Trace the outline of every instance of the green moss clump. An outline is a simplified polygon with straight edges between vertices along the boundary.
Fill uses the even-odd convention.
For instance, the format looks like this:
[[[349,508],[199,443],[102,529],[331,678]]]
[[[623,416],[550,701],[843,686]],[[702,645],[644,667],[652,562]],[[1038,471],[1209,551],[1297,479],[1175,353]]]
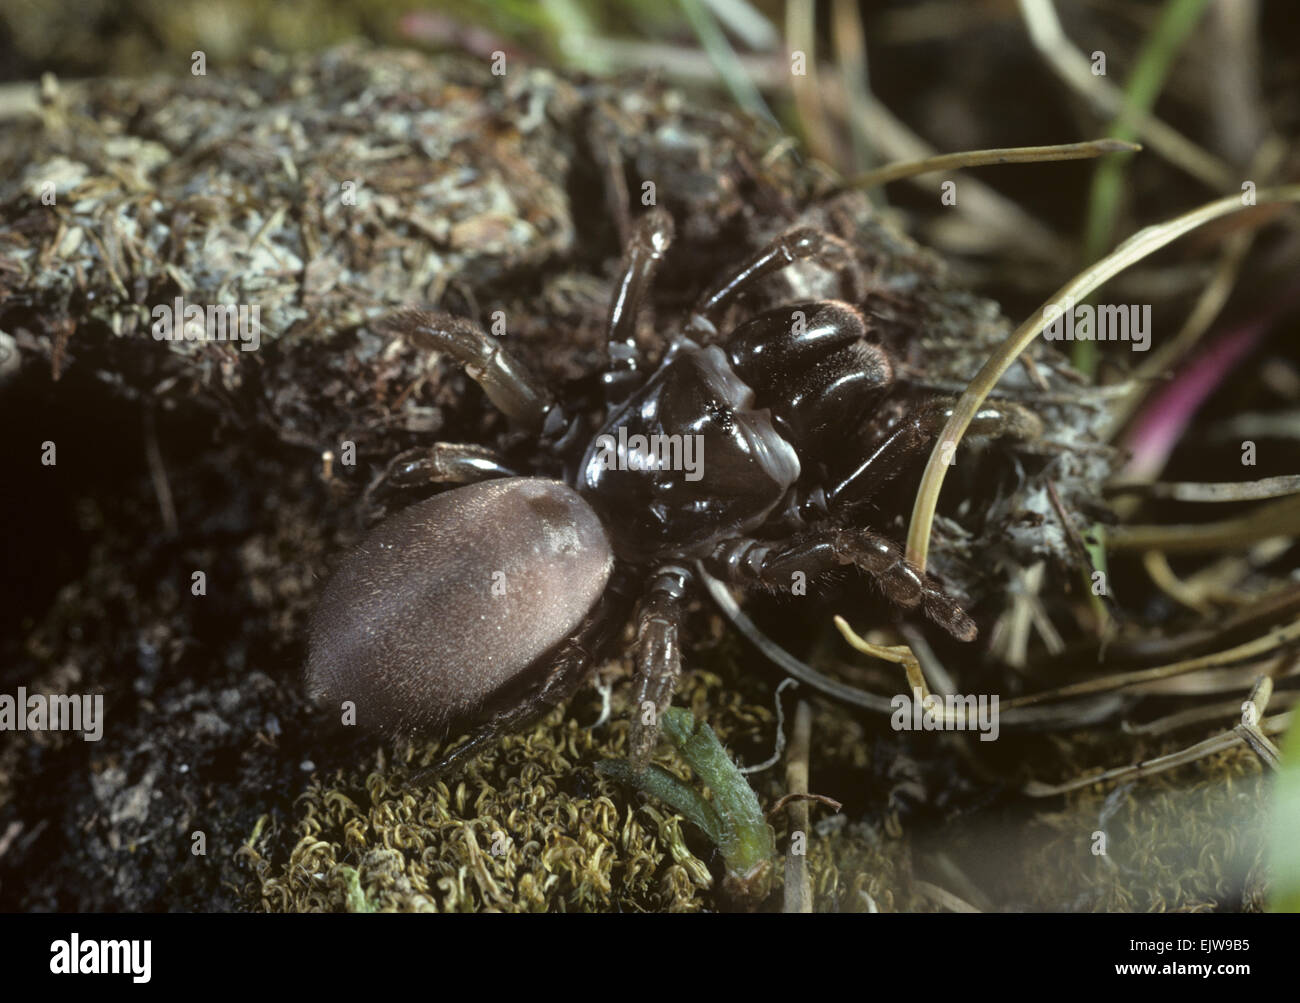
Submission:
[[[433,745],[402,748],[399,763],[382,747],[371,765],[314,778],[296,800],[293,821],[263,819],[236,855],[252,878],[242,890],[247,907],[278,912],[323,911],[700,911],[727,907],[709,839],[660,804],[597,774],[595,763],[627,756],[627,723],[618,716],[594,732],[582,726],[596,717],[598,703],[588,692],[526,733],[505,737],[447,782],[418,779],[439,748]],[[823,836],[809,834],[808,853],[819,911],[865,911],[870,897],[881,911],[921,905],[895,888],[907,880],[907,845],[862,825]],[[772,709],[747,701],[706,670],[686,673],[678,699],[711,722],[722,741],[770,741],[775,722]],[[779,768],[753,777],[761,801],[767,809],[781,794]],[[687,782],[694,779],[665,746],[659,764]],[[787,844],[784,819],[775,817],[779,851]],[[773,887],[780,889],[782,868],[778,858]]]

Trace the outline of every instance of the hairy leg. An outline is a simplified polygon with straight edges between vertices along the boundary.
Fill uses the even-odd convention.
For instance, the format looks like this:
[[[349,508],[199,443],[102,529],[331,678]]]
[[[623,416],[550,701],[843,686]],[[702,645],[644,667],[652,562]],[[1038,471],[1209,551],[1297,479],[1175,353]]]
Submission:
[[[830,508],[841,508],[867,502],[885,485],[905,469],[909,460],[927,448],[941,429],[946,419],[942,406],[927,406],[906,417],[873,446],[865,458],[849,473],[832,486],[827,493],[827,503]]]
[[[636,687],[632,710],[630,757],[634,768],[643,769],[653,752],[659,733],[659,717],[670,705],[681,670],[680,622],[684,612],[684,597],[692,574],[682,566],[665,566],[653,579],[642,602],[637,618],[636,659]]]
[[[809,227],[801,227],[782,234],[705,292],[697,301],[691,326],[711,330],[716,328],[727,308],[741,295],[754,289],[766,278],[797,261],[808,260],[834,270],[848,270],[856,266],[851,246],[840,238],[824,231]]]
[[[888,538],[867,529],[831,529],[811,532],[788,543],[771,544],[748,538],[736,538],[721,542],[705,562],[710,572],[723,580],[742,586],[756,586],[788,591],[797,572],[810,578],[844,566],[854,566],[870,576],[892,603],[905,609],[919,609],[931,620],[959,640],[974,640],[977,626],[935,580],[908,563],[900,546]]]
[[[638,363],[640,357],[635,338],[637,317],[657,269],[673,240],[674,228],[671,217],[663,209],[654,209],[639,218],[632,226],[618,284],[612,299],[607,326],[608,346],[608,365],[603,377],[608,405],[620,404],[639,381]]]
[[[415,487],[437,483],[468,484],[491,478],[517,476],[516,472],[507,467],[497,453],[489,448],[473,444],[451,443],[436,443],[428,447],[419,447],[402,452],[393,458],[383,475],[384,485],[396,488]]]
[[[513,421],[532,430],[540,429],[553,405],[551,394],[542,381],[529,371],[505,349],[503,345],[475,323],[443,313],[409,309],[397,312],[384,319],[381,329],[407,338],[429,350],[445,353],[462,365],[469,376],[479,384],[495,406]]]
[[[430,446],[410,449],[395,456],[367,487],[363,499],[363,508],[370,508],[376,496],[389,491],[421,487],[433,484],[450,484],[465,485],[492,478],[517,476],[493,450],[474,444],[452,443],[436,443]]]
[[[827,490],[827,503],[832,509],[850,507],[868,501],[886,484],[906,468],[909,462],[930,447],[945,425],[954,405],[951,400],[940,399],[926,404],[907,416],[872,445],[867,455],[855,468]],[[1014,404],[993,404],[980,409],[966,434],[967,439],[988,439],[1006,436],[1028,439],[1041,435],[1042,425],[1037,416]],[[947,460],[954,462],[957,444],[953,443]]]

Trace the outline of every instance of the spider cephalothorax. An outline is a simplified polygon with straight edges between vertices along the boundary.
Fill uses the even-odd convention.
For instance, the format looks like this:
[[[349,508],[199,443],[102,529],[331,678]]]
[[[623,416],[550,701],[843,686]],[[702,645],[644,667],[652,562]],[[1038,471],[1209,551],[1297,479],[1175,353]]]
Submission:
[[[724,334],[717,329],[739,296],[798,260],[842,267],[850,256],[839,238],[806,227],[784,234],[706,292],[652,370],[644,371],[634,335],[637,312],[674,233],[669,214],[653,209],[635,226],[610,311],[608,365],[601,376],[603,416],[593,425],[584,402],[557,397],[479,326],[447,315],[407,310],[389,319],[387,328],[459,361],[501,411],[535,440],[535,457],[526,471],[512,469],[501,455],[479,445],[441,443],[400,454],[386,471],[384,485],[461,484],[383,521],[348,557],[328,585],[314,616],[308,664],[308,689],[320,700],[356,702],[359,720],[406,732],[473,726],[473,737],[444,762],[449,764],[498,734],[516,729],[570,695],[620,630],[638,596],[632,758],[642,765],[654,747],[657,715],[670,703],[681,666],[679,627],[697,561],[722,580],[741,586],[788,590],[794,581],[853,565],[873,578],[891,603],[922,612],[958,639],[973,639],[976,626],[938,584],[908,564],[897,544],[860,524],[862,505],[935,435],[943,408],[928,404],[873,438],[860,434],[892,383],[893,367],[856,307],[836,300],[801,302],[752,315]]]

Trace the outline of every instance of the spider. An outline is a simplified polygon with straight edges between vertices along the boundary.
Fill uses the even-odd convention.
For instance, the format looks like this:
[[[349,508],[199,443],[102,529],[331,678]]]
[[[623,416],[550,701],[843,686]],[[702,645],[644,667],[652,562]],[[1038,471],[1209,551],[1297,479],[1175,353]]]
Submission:
[[[501,734],[517,731],[571,696],[635,611],[636,682],[629,755],[638,769],[648,761],[681,670],[681,626],[697,563],[733,586],[774,590],[845,567],[861,569],[898,608],[917,610],[959,640],[973,640],[977,626],[936,581],[909,565],[897,543],[861,524],[861,508],[939,430],[944,408],[932,401],[861,442],[893,381],[893,365],[858,309],[839,300],[802,301],[756,313],[720,337],[719,328],[738,301],[794,262],[807,261],[840,270],[850,260],[847,245],[830,233],[807,227],[788,230],[704,292],[656,366],[646,370],[634,337],[637,314],[675,234],[670,214],[653,208],[634,225],[608,316],[608,361],[599,376],[600,421],[578,400],[562,400],[477,324],[443,314],[406,309],[388,318],[385,328],[457,361],[532,444],[536,469],[518,472],[496,451],[474,444],[439,443],[398,454],[377,483],[387,489],[437,483],[458,485],[383,520],[337,569],[312,617],[307,688],[320,701],[352,701],[357,713],[386,730],[425,732],[469,727],[471,734],[435,768],[443,771]]]

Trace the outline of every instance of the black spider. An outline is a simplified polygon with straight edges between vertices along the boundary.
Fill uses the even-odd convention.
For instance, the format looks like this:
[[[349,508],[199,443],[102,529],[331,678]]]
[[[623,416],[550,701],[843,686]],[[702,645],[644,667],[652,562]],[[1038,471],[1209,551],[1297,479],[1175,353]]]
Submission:
[[[681,668],[679,626],[697,560],[722,580],[741,586],[788,589],[794,581],[853,565],[872,576],[890,602],[922,612],[958,639],[972,640],[977,627],[937,583],[908,564],[897,544],[863,526],[855,513],[940,427],[944,411],[932,402],[862,442],[893,380],[893,367],[857,308],[835,300],[804,302],[756,314],[719,340],[717,327],[739,297],[796,260],[843,267],[851,258],[840,239],[808,227],[787,232],[705,293],[653,372],[643,373],[634,337],[636,314],[674,234],[669,214],[653,209],[634,228],[610,311],[603,419],[596,425],[577,401],[558,399],[495,339],[468,320],[408,310],[389,318],[387,328],[457,360],[503,413],[534,438],[537,476],[518,476],[502,456],[479,445],[441,443],[400,454],[388,468],[383,485],[403,487],[436,482],[466,485],[417,503],[384,521],[347,557],[328,585],[312,620],[307,687],[316,698],[354,708],[358,721],[407,732],[475,727],[470,739],[439,765],[445,768],[497,735],[518,729],[570,695],[626,622],[637,594],[637,677],[631,748],[634,764],[643,765],[655,746],[658,716],[670,703]]]

